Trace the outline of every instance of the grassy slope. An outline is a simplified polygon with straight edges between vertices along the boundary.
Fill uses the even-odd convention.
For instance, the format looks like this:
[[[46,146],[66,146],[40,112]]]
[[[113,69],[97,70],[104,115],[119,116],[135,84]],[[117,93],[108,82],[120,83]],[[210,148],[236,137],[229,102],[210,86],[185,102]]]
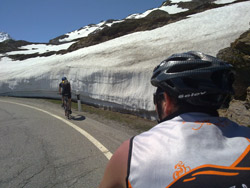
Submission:
[[[111,122],[114,123],[118,124],[122,126],[126,126],[132,129],[134,129],[138,131],[138,132],[142,132],[147,130],[151,128],[158,123],[156,121],[152,121],[138,117],[134,115],[128,114],[123,114],[118,112],[114,112],[109,110],[106,110],[83,104],[81,104],[82,112],[83,112],[89,116],[89,117],[107,124]],[[55,103],[59,105],[61,104],[61,101],[59,100],[48,99],[49,102]],[[73,102],[72,103],[72,109],[78,109],[77,103]]]

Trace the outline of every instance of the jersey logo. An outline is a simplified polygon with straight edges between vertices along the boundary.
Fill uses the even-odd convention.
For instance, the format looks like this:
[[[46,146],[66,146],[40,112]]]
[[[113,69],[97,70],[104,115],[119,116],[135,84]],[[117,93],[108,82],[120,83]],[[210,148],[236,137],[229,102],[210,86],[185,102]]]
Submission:
[[[186,94],[182,94],[177,97],[180,99],[187,98],[200,96],[203,95],[204,95],[208,92],[204,91],[202,92],[194,93]]]
[[[191,129],[197,131],[199,130],[204,126],[210,126],[215,125],[219,127],[224,127],[229,125],[229,121],[225,119],[219,119],[219,117],[216,121],[212,122],[210,122],[210,120],[195,121],[193,124],[193,126],[196,126]],[[188,123],[184,121],[183,120],[182,124]]]
[[[191,169],[188,165],[186,168],[182,161],[179,162],[179,163],[175,165],[175,169],[177,170],[173,173],[173,178],[174,180],[178,178],[187,172],[191,170]]]

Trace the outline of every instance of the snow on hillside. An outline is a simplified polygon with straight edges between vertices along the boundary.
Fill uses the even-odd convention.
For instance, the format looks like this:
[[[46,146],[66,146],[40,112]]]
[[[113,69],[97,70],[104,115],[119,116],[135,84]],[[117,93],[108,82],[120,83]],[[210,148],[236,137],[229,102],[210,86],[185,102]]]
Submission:
[[[162,7],[149,10],[141,14],[133,14],[127,17],[126,19],[138,19],[143,18],[150,14],[153,11],[157,10],[161,10],[166,12],[170,14],[175,14],[181,12],[187,11],[189,9],[183,9],[178,7],[178,5],[173,5],[171,6],[162,6]]]
[[[67,37],[63,39],[59,39],[59,42],[67,42],[84,37],[87,37],[89,34],[102,29],[106,26],[111,27],[113,24],[125,21],[123,20],[115,20],[107,24],[105,21],[98,24],[94,24],[86,26],[78,30],[65,34]],[[183,9],[177,6],[179,5],[175,4],[175,5],[168,6],[170,5],[164,6],[164,5],[158,8],[155,8],[147,11],[143,13],[139,13],[133,14],[125,18],[126,19],[140,19],[145,17],[151,13],[153,11],[157,10],[161,10],[166,12],[169,14],[176,14],[182,12],[188,11],[188,9]],[[230,3],[235,1],[237,0],[217,0],[213,3],[218,4],[225,4]],[[173,3],[186,2],[190,2],[193,0],[169,0]]]
[[[237,0],[217,0],[217,1],[213,3],[217,4],[225,4],[235,2]]]
[[[169,0],[173,3],[186,2],[191,2],[193,0]]]
[[[0,42],[2,42],[6,40],[11,39],[10,35],[9,34],[4,32],[0,32]]]
[[[111,27],[113,24],[122,22],[125,20],[115,20],[113,21],[108,23],[104,22],[102,22],[98,24],[86,26],[80,29],[66,34],[67,37],[63,39],[60,39],[59,42],[66,42],[74,40],[80,38],[88,36],[91,33],[102,29],[106,26]],[[189,9],[183,9],[178,7],[178,5],[173,5],[169,6],[164,6],[157,8],[152,9],[145,12],[141,14],[139,13],[130,15],[124,19],[140,19],[145,17],[153,11],[157,10],[161,10],[166,12],[170,14],[175,14],[181,12],[187,11]],[[192,0],[188,0],[190,1]]]
[[[106,26],[111,27],[112,24],[122,22],[122,20],[117,20],[119,21],[115,20],[117,21],[113,21],[110,23],[102,22],[98,24],[86,26],[80,29],[66,34],[67,37],[63,39],[60,39],[59,42],[66,42],[74,40],[79,38],[86,37],[91,33],[96,31],[99,30],[103,29]]]
[[[150,83],[153,68],[170,55],[175,53],[192,50],[198,50],[215,56],[219,50],[229,46],[241,34],[249,28],[250,6],[250,1],[230,5],[215,9],[205,11],[191,16],[187,19],[177,22],[149,31],[139,32],[120,37],[97,45],[84,48],[78,50],[64,55],[55,55],[47,57],[41,57],[33,58],[22,61],[13,61],[0,55],[0,93],[39,96],[55,96],[58,89],[58,85],[62,76],[66,76],[72,84],[72,89],[81,91],[82,100],[85,101],[113,107],[132,110],[153,111],[154,107],[152,100],[152,95],[155,90]]]
[[[217,0],[213,3],[218,4],[225,4],[234,2],[237,0]],[[171,3],[187,2],[192,2],[192,0],[168,0],[172,2]]]
[[[32,44],[20,47],[18,51],[16,51],[8,52],[7,55],[25,54],[31,54],[38,53],[40,54],[45,53],[51,51],[57,51],[66,49],[74,43],[75,42],[69,42],[71,43],[67,43],[59,45],[42,44]]]
[[[70,41],[84,37],[87,37],[89,34],[98,30],[102,30],[105,26],[111,27],[113,24],[122,22],[125,20],[115,20],[111,22],[102,22],[98,24],[86,26],[80,29],[66,34],[67,37],[63,39],[60,39],[59,42],[66,42]]]

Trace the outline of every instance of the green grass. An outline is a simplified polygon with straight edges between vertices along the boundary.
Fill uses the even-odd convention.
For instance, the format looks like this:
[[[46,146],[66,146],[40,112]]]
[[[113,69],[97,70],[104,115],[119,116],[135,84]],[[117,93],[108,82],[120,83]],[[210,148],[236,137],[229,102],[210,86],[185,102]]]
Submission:
[[[112,121],[116,122],[121,125],[126,126],[139,131],[140,132],[142,132],[148,130],[158,123],[156,121],[152,121],[145,119],[139,117],[134,115],[129,114],[125,114],[108,110],[104,110],[104,109],[91,106],[90,105],[82,104],[82,111],[90,116],[90,118],[95,118],[95,120],[98,120],[104,123],[110,123],[107,121]],[[56,104],[61,105],[61,101],[60,100],[56,100],[48,99],[48,101],[49,101]],[[225,110],[221,109],[223,110],[219,110],[219,112],[220,116],[225,117]],[[72,103],[72,108],[74,109],[78,109],[77,103],[73,102]],[[246,126],[250,128],[250,125],[246,125]]]
[[[158,123],[156,121],[152,121],[142,118],[139,117],[135,115],[129,114],[125,114],[108,110],[105,110],[101,108],[99,108],[84,104],[81,104],[82,112],[86,113],[87,114],[91,117],[99,117],[94,119],[99,120],[102,122],[107,123],[109,122],[107,121],[113,121],[118,123],[123,126],[127,126],[128,127],[136,130],[140,132],[145,131],[151,128]],[[49,102],[51,102],[55,104],[61,105],[61,101],[60,100],[48,99]],[[72,102],[72,109],[78,109],[78,105],[76,102]]]

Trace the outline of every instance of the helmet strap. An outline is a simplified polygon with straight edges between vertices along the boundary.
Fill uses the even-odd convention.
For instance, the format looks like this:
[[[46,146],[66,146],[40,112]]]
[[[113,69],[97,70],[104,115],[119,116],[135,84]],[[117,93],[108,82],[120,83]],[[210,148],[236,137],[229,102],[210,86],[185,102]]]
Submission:
[[[158,122],[162,121],[162,101],[159,100],[159,102],[158,100],[156,105],[158,118],[157,120]]]

